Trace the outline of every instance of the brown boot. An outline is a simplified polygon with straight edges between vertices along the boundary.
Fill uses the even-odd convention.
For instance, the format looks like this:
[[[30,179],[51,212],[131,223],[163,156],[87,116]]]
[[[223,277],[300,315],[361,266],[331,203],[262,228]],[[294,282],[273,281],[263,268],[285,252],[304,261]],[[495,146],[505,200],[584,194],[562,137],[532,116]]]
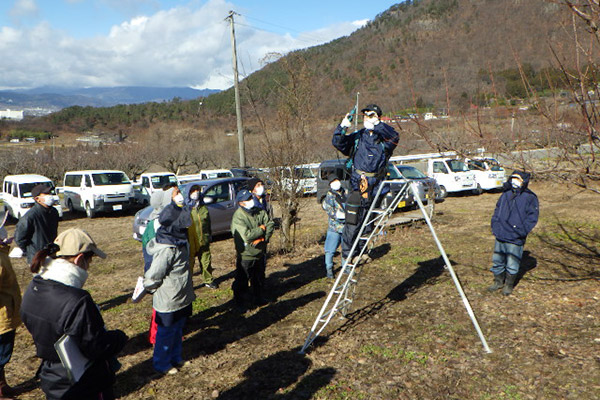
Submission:
[[[8,385],[6,379],[4,370],[3,369],[0,373],[0,400],[12,400],[16,395],[16,393],[14,389]]]

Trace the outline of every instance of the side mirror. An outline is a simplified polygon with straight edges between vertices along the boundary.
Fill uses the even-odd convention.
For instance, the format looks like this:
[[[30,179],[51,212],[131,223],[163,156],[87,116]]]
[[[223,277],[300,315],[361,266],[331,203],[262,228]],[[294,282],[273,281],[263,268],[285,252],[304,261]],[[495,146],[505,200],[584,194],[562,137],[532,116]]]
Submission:
[[[203,199],[205,204],[209,204],[214,203],[214,198],[210,196],[204,196],[204,198]]]

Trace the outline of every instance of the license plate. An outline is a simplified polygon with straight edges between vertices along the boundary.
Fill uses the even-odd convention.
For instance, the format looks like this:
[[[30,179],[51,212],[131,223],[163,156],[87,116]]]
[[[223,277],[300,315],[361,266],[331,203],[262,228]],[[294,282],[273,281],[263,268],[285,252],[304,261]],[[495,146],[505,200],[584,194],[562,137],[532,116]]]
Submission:
[[[402,208],[406,206],[406,202],[404,201],[402,201],[398,203],[397,208]]]
[[[502,181],[498,180],[496,182],[496,186],[502,186]]]
[[[123,206],[119,204],[120,205],[113,205],[113,210],[116,211],[122,210]]]

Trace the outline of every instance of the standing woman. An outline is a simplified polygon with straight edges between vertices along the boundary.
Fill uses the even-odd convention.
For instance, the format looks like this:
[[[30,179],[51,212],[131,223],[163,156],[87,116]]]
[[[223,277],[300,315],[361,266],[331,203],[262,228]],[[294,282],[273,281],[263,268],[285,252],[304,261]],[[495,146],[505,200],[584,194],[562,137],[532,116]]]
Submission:
[[[6,230],[2,227],[0,230],[0,400],[13,398],[16,394],[14,390],[8,385],[5,375],[5,366],[9,362],[13,352],[15,333],[16,328],[20,325],[21,321],[19,315],[19,311],[21,303],[21,292],[9,256],[8,256],[10,247],[7,238]]]
[[[115,381],[115,374],[117,367],[116,355],[122,350],[129,338],[120,330],[107,331],[99,309],[88,292],[82,288],[88,276],[88,272],[93,256],[106,257],[89,235],[81,229],[73,228],[65,231],[58,236],[53,243],[36,253],[30,267],[32,273],[37,273],[24,294],[21,311],[21,318],[34,340],[37,356],[42,359],[38,373],[41,387],[48,399],[74,399],[81,400],[114,399],[112,387]],[[78,382],[71,381],[53,346],[64,334],[70,336],[78,346],[82,354],[93,362]]]

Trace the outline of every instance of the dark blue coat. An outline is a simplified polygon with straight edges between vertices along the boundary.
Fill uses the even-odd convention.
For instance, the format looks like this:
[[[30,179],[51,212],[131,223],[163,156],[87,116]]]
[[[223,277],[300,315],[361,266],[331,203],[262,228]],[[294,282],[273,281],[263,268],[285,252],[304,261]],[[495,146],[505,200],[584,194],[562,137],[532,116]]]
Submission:
[[[514,171],[523,178],[523,184],[521,188],[514,190],[511,185],[510,180],[504,184],[504,191],[497,203],[491,222],[492,231],[497,240],[518,245],[524,245],[527,236],[535,226],[538,220],[539,206],[537,197],[532,191],[528,189],[530,174],[519,171]]]
[[[163,244],[168,244],[176,246],[186,245],[188,241],[188,237],[187,233],[188,229],[192,223],[191,214],[191,207],[189,204],[182,207],[177,206],[175,202],[171,201],[161,212],[158,219],[160,226],[156,233],[156,242]]]
[[[348,157],[352,156],[354,168],[369,173],[376,173],[382,171],[386,166],[387,161],[392,154],[398,143],[399,138],[397,132],[390,126],[382,122],[374,126],[374,130],[370,131],[364,128],[350,134],[344,134],[345,130],[339,124],[334,132],[332,143],[334,147]],[[356,151],[353,150],[356,144]]]

